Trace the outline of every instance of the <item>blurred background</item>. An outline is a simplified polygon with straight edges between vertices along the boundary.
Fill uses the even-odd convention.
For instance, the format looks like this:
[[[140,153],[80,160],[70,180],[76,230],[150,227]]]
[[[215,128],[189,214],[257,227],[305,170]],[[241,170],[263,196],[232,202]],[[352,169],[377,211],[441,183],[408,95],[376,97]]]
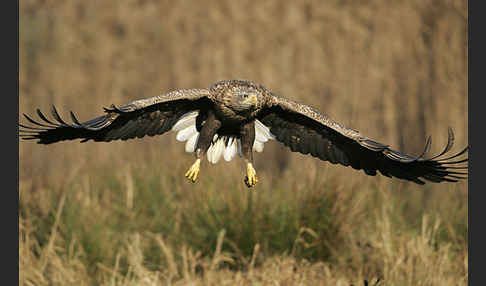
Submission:
[[[406,152],[419,154],[428,135],[433,135],[433,151],[438,151],[447,141],[447,127],[451,125],[456,135],[456,145],[467,145],[467,28],[466,1],[418,1],[406,2],[364,1],[359,3],[338,1],[304,1],[294,2],[268,1],[257,3],[252,1],[197,3],[190,1],[130,1],[122,3],[114,1],[72,3],[59,1],[21,1],[20,6],[19,63],[20,113],[32,114],[37,107],[47,111],[55,104],[65,117],[71,109],[82,119],[86,120],[101,113],[104,106],[125,104],[133,100],[155,96],[179,88],[206,87],[219,80],[237,78],[255,81],[283,96],[314,106],[335,120],[364,134]],[[109,149],[142,157],[140,151],[132,152],[130,144],[138,149],[172,153],[183,146],[172,146],[175,141],[171,134],[162,138],[145,139],[140,142],[82,147],[73,144],[44,148],[21,143],[20,158],[27,152],[63,149],[106,153]],[[301,155],[291,155],[273,144],[267,144],[267,152],[256,160],[261,168],[264,161],[275,167],[274,159],[281,161],[278,168],[286,168],[290,159],[302,160]],[[175,159],[181,155],[171,155]]]
[[[62,117],[69,118],[68,111],[73,110],[81,122],[100,115],[104,106],[125,104],[137,99],[152,97],[175,89],[207,87],[220,80],[237,78],[255,81],[280,95],[315,107],[333,119],[369,137],[410,154],[420,154],[428,135],[432,135],[432,153],[439,153],[447,142],[447,127],[453,127],[457,151],[468,143],[468,75],[467,0],[361,1],[275,1],[56,1],[26,0],[19,3],[19,113],[34,115],[36,107],[48,112],[54,103]],[[175,140],[175,133],[170,132],[165,135],[123,142],[99,143],[65,142],[47,146],[19,141],[19,192],[21,225],[46,220],[46,234],[34,231],[42,247],[50,235],[59,199],[66,190],[74,189],[72,200],[117,200],[113,197],[105,198],[105,191],[118,188],[128,209],[135,207],[124,197],[137,177],[156,176],[157,188],[170,190],[178,194],[204,192],[212,188],[223,191],[238,192],[247,206],[243,163],[236,161],[203,167],[198,185],[187,184],[183,175],[194,159],[184,152],[184,145]],[[288,194],[304,189],[319,189],[330,182],[338,192],[360,193],[359,186],[369,186],[374,190],[385,190],[397,199],[408,202],[408,214],[419,214],[414,220],[422,221],[422,209],[435,210],[443,219],[449,206],[439,206],[444,196],[461,203],[459,221],[467,220],[467,182],[451,185],[428,185],[421,187],[380,177],[370,177],[360,172],[295,153],[275,142],[268,142],[264,152],[254,155],[261,182],[257,189],[261,194],[288,188]],[[365,190],[360,199],[372,198],[374,192]]]

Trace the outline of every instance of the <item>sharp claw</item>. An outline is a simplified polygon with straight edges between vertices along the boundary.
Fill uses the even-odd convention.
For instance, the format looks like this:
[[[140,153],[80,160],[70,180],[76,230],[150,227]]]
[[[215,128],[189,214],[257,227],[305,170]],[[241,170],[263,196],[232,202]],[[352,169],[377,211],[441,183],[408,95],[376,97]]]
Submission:
[[[200,159],[197,159],[195,162],[189,169],[185,174],[185,177],[191,181],[193,183],[195,183],[197,179],[198,174],[200,170]]]

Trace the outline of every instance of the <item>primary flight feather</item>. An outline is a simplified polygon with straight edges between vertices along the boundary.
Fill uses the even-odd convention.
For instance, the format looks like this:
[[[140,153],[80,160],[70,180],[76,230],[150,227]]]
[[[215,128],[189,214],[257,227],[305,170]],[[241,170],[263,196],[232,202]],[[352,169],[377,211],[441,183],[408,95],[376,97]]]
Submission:
[[[439,154],[430,158],[425,157],[430,147],[430,138],[428,139],[423,153],[418,156],[411,156],[392,149],[387,145],[363,136],[359,132],[345,127],[329,118],[312,107],[277,96],[260,85],[253,82],[241,80],[229,80],[216,83],[207,89],[186,89],[173,91],[156,97],[134,101],[124,106],[105,108],[103,115],[81,123],[71,111],[72,123],[64,122],[53,105],[52,114],[55,120],[50,120],[37,108],[37,113],[42,122],[37,121],[24,114],[26,120],[34,126],[20,124],[20,138],[27,140],[36,140],[41,144],[49,144],[61,141],[79,139],[83,142],[90,140],[105,142],[159,135],[171,130],[178,132],[176,139],[185,143],[185,151],[195,153],[196,161],[184,175],[190,180],[195,182],[199,173],[201,160],[204,156],[212,163],[216,163],[222,158],[228,162],[238,154],[244,158],[247,168],[245,182],[248,187],[253,187],[258,181],[253,164],[253,151],[262,152],[264,144],[269,140],[278,140],[293,151],[311,155],[325,161],[351,167],[373,176],[378,172],[386,176],[412,181],[418,184],[423,184],[427,181],[436,182],[453,182],[467,178],[468,158],[461,158],[467,152],[468,147],[453,155],[446,156],[452,148],[454,139],[453,132],[449,129],[448,142],[444,150]]]

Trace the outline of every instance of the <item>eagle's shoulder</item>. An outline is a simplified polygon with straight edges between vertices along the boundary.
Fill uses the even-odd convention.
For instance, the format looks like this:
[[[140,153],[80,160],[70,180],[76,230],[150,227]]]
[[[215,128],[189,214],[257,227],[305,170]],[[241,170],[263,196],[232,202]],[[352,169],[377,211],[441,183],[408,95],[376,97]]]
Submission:
[[[299,103],[290,99],[286,98],[273,94],[266,96],[267,106],[270,108],[280,108],[284,112],[292,114],[297,114],[308,118],[336,131],[341,134],[347,137],[358,140],[358,139],[363,138],[358,131],[348,128],[341,124],[333,120],[315,108],[305,104]]]
[[[205,97],[212,100],[213,94],[209,89],[179,89],[181,90],[176,90],[157,96],[149,98],[144,99],[136,100],[123,107],[124,111],[130,111],[139,110],[151,106],[158,104],[180,100],[194,101]]]

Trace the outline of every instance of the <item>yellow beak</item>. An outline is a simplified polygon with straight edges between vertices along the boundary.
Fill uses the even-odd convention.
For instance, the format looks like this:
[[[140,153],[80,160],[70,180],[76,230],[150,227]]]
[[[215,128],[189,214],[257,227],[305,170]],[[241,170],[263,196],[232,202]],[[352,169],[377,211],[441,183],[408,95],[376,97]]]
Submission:
[[[249,100],[250,103],[255,106],[258,104],[258,99],[257,95],[253,94],[251,94],[248,100]]]

